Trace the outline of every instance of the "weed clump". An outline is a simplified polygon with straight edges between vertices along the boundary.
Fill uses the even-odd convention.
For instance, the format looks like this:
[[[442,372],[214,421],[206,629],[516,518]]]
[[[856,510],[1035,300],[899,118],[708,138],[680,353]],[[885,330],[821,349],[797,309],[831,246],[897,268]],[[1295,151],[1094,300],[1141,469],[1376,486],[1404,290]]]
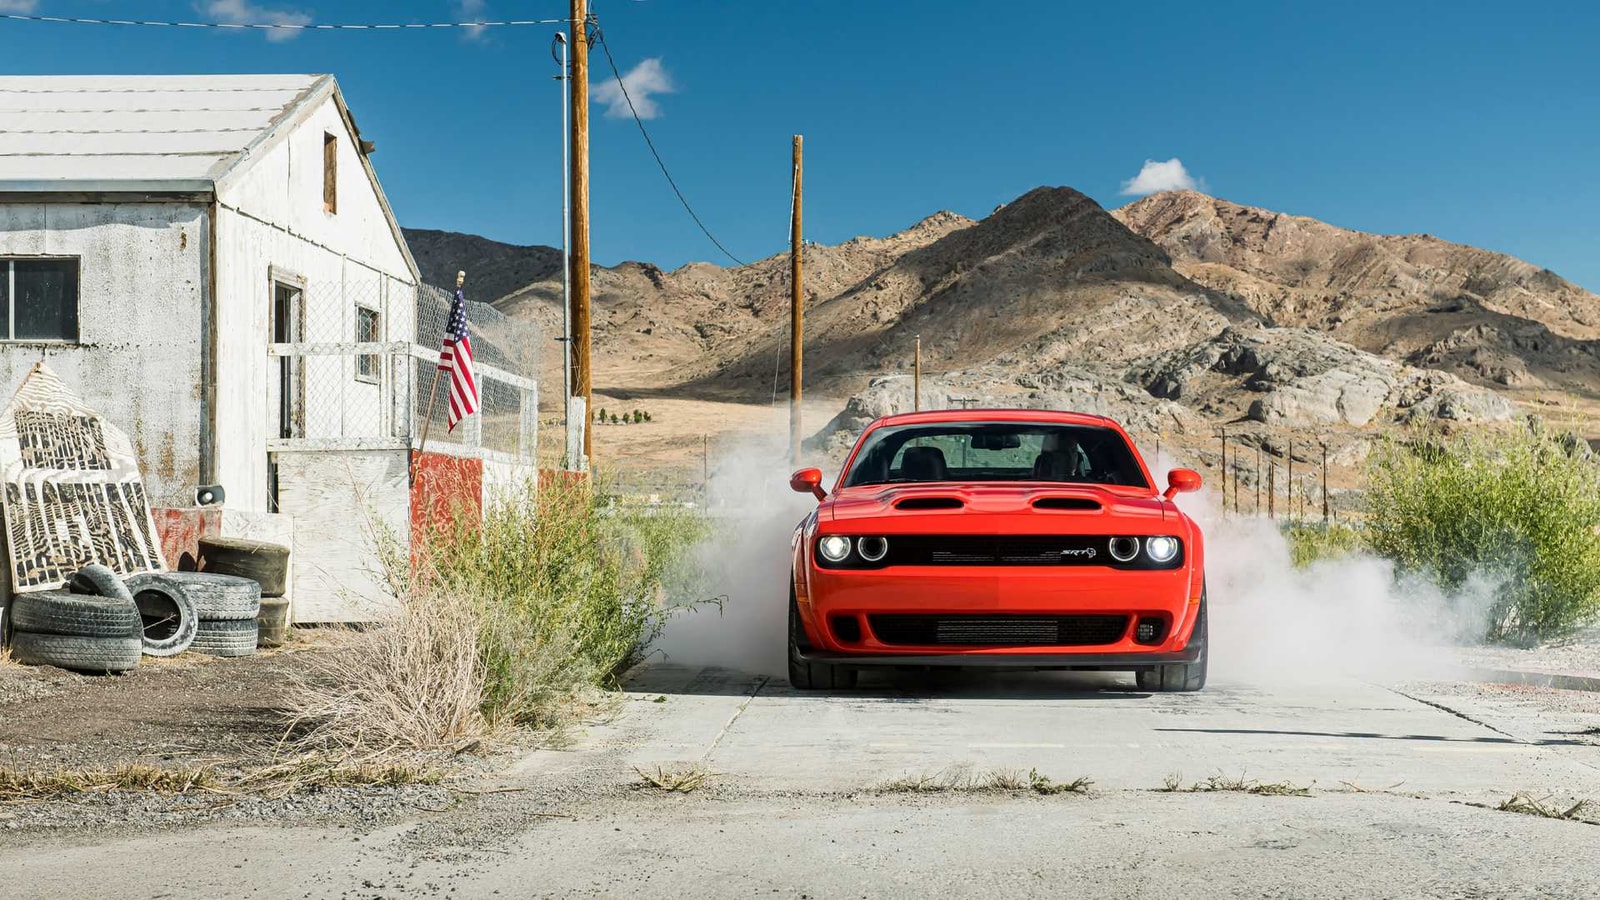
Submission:
[[[1483,628],[1486,640],[1526,645],[1567,634],[1600,612],[1600,469],[1582,442],[1553,436],[1531,419],[1526,427],[1512,431],[1386,444],[1370,460],[1366,540],[1375,552],[1394,561],[1403,570],[1420,572],[1450,591],[1484,577],[1501,585]]]

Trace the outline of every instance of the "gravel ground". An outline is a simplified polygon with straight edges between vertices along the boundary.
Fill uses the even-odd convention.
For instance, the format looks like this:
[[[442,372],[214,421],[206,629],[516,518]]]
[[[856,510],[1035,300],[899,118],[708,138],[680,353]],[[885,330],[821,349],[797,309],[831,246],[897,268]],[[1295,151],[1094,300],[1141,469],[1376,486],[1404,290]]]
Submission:
[[[210,766],[224,772],[269,766],[299,752],[286,743],[286,696],[294,682],[314,675],[319,657],[337,651],[338,633],[305,632],[287,647],[233,660],[188,654],[172,659],[147,659],[126,675],[88,676],[49,667],[0,663],[0,766],[18,771],[107,770],[134,763],[172,770]],[[0,834],[48,830],[79,831],[130,828],[161,828],[206,823],[239,824],[301,821],[368,829],[400,817],[449,807],[460,800],[456,785],[499,763],[475,755],[417,755],[406,761],[445,773],[445,784],[392,787],[324,788],[276,798],[205,790],[174,797],[122,791],[77,795],[63,800],[0,803]]]
[[[1600,623],[1583,629],[1566,639],[1535,648],[1523,649],[1500,647],[1484,647],[1464,648],[1457,655],[1466,665],[1477,668],[1564,674],[1600,679]]]

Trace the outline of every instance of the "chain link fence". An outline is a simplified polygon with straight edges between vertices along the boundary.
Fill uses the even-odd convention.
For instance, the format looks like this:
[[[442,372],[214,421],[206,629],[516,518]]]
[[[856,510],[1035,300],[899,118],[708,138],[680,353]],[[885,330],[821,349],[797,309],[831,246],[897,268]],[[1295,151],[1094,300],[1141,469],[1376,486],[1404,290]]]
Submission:
[[[469,301],[468,319],[480,396],[480,414],[466,418],[452,430],[447,423],[449,380],[439,375],[438,362],[452,294],[427,285],[414,295],[408,285],[385,280],[316,285],[303,291],[281,287],[276,295],[269,392],[279,426],[270,447],[278,450],[349,449],[403,449],[418,444],[426,418],[429,447],[498,454],[523,465],[534,461],[537,427],[536,352],[539,334],[534,326],[508,318],[489,305]]]

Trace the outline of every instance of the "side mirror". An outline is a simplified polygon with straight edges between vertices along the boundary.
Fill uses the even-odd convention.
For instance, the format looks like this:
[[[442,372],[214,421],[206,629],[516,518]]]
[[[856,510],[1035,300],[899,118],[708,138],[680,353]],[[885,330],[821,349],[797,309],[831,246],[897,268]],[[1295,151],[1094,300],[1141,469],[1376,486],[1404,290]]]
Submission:
[[[807,468],[795,472],[790,478],[790,488],[796,492],[813,494],[819,501],[825,499],[826,491],[821,487],[822,473],[819,468]]]
[[[1196,471],[1189,469],[1179,469],[1170,470],[1168,477],[1168,486],[1163,495],[1165,499],[1170,500],[1178,493],[1198,491],[1202,485],[1201,475]]]

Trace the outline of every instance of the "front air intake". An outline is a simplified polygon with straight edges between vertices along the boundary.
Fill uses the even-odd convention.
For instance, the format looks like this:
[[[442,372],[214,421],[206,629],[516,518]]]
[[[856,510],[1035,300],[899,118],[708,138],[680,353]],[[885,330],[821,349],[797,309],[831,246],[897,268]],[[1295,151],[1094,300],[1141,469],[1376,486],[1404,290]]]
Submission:
[[[1032,505],[1035,509],[1048,510],[1099,512],[1103,507],[1099,502],[1090,498],[1068,497],[1042,497],[1033,501]]]
[[[884,644],[903,646],[974,646],[997,647],[1035,646],[1094,646],[1114,644],[1122,639],[1130,618],[1125,615],[1080,614],[1074,615],[1049,615],[875,614],[868,617],[872,633]]]
[[[900,500],[894,504],[895,508],[901,510],[926,510],[959,509],[964,507],[963,501],[954,497],[915,497]]]

